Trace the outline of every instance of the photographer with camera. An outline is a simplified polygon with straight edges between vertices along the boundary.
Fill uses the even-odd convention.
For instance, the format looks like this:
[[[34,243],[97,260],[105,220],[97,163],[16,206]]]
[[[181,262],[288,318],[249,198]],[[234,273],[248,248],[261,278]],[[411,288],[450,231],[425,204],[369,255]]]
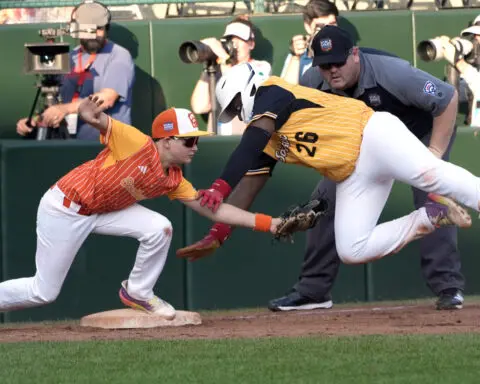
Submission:
[[[217,58],[214,64],[215,75],[216,81],[232,67],[238,64],[248,62],[267,77],[271,74],[271,65],[265,61],[254,60],[251,56],[251,52],[255,46],[255,42],[254,25],[247,19],[241,16],[236,18],[227,24],[225,31],[221,40],[212,37],[201,40],[202,43],[211,49]],[[208,123],[208,131],[213,132],[211,111],[212,107],[208,69],[208,62],[205,62],[205,68],[197,82],[191,97],[191,107],[193,112],[197,114],[209,114]],[[241,135],[246,125],[237,118],[229,123],[217,123],[217,135]]]
[[[312,53],[309,47],[315,33],[322,27],[326,25],[337,25],[337,19],[339,12],[335,4],[327,0],[310,0],[305,6],[303,12],[304,27],[307,35],[297,35],[293,36],[290,45],[290,52],[285,60],[281,75],[283,79],[293,84],[298,84],[300,77],[312,66]]]
[[[31,119],[30,126],[27,118],[20,119],[17,124],[17,133],[22,136],[34,138],[37,127],[58,128],[65,123],[71,136],[81,140],[99,140],[99,131],[78,118],[77,109],[82,100],[93,94],[99,96],[104,102],[102,106],[106,113],[125,124],[131,124],[131,101],[135,67],[130,53],[124,48],[108,39],[108,34],[110,27],[111,15],[107,7],[98,2],[86,0],[72,11],[71,25],[96,25],[96,32],[94,37],[88,39],[80,38],[80,45],[69,53],[70,63],[72,71],[61,79],[60,94],[62,102],[47,107],[42,113]]]
[[[432,43],[438,42],[439,46],[434,55],[427,56],[424,48],[423,52],[420,44],[417,52],[425,61],[444,59],[457,70],[461,80],[459,83],[459,88],[464,89],[465,83],[470,92],[467,91],[470,106],[469,117],[467,117],[467,124],[477,128],[480,126],[480,117],[477,108],[478,100],[480,96],[480,57],[479,53],[480,43],[480,14],[473,21],[468,28],[464,29],[461,33],[461,38],[455,38],[451,39],[446,36],[442,36],[436,39],[431,40]]]

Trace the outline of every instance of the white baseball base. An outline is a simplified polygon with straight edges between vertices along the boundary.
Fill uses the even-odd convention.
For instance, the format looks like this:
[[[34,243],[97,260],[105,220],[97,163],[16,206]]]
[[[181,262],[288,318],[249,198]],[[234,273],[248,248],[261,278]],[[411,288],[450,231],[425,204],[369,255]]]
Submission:
[[[135,329],[144,328],[167,327],[175,327],[189,325],[199,325],[203,323],[199,314],[195,312],[181,311],[176,311],[176,317],[172,320],[168,320],[163,317],[132,309],[126,308],[124,309],[112,310],[93,314],[83,317],[80,321],[80,325],[86,327],[91,327],[107,329]]]

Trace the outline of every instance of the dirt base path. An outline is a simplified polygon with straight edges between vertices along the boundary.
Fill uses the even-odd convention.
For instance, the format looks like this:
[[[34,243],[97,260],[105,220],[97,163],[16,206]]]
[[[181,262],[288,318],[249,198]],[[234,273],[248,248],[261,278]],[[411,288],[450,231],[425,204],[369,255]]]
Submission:
[[[436,311],[432,305],[381,306],[371,307],[366,306],[302,312],[274,313],[265,310],[238,312],[231,312],[226,314],[202,313],[203,324],[198,326],[129,330],[106,330],[81,327],[78,322],[51,324],[6,324],[0,328],[0,342],[39,341],[62,341],[146,339],[212,339],[237,338],[317,336],[329,336],[383,334],[435,334],[480,332],[480,304],[475,303],[457,311]]]

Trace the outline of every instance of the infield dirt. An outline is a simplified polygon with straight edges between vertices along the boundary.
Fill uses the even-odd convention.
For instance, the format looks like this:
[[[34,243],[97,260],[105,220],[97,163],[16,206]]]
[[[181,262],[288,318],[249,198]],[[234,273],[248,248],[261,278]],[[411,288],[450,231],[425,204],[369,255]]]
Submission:
[[[203,322],[200,326],[168,327],[146,329],[106,330],[80,326],[77,321],[45,324],[19,323],[6,324],[0,327],[0,342],[59,341],[111,340],[194,339],[254,338],[265,337],[334,336],[404,334],[438,334],[480,332],[480,303],[466,304],[463,310],[449,311],[436,311],[432,304],[413,305],[344,307],[303,312],[273,313],[263,309],[259,310],[235,311],[225,313],[200,312]]]

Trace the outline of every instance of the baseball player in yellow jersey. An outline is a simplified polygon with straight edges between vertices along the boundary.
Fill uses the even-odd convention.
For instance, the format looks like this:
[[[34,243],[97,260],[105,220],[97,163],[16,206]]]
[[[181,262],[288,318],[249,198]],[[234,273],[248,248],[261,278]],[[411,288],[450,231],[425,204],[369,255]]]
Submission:
[[[209,189],[199,191],[202,205],[206,205],[213,210],[226,198],[249,170],[261,170],[263,165],[277,161],[312,167],[337,182],[335,221],[336,246],[340,259],[346,263],[365,263],[397,252],[409,242],[445,225],[471,226],[471,217],[452,198],[475,210],[479,211],[480,179],[464,169],[438,159],[412,134],[398,118],[386,112],[375,112],[360,101],[329,94],[313,89],[290,84],[277,77],[262,79],[248,63],[233,69],[219,81],[216,90],[221,109],[220,120],[225,121],[237,116],[249,124],[240,143],[232,154],[220,178],[216,180]],[[378,221],[395,179],[431,193],[432,202],[404,217],[378,225]],[[195,259],[214,250],[222,239],[212,230],[206,238],[177,252],[179,256]]]
[[[184,179],[179,165],[190,163],[197,150],[198,137],[208,134],[198,130],[195,118],[189,110],[172,108],[158,115],[152,126],[152,137],[147,136],[135,128],[111,118],[101,111],[102,100],[91,96],[80,104],[78,112],[81,119],[100,131],[100,140],[106,147],[95,159],[87,162],[72,170],[47,191],[40,201],[37,218],[37,240],[36,261],[37,271],[33,277],[10,280],[0,283],[0,312],[43,305],[55,301],[77,252],[90,233],[134,237],[140,242],[133,269],[128,279],[122,282],[119,294],[122,302],[128,306],[171,319],[175,317],[175,310],[170,304],[154,295],[153,289],[165,263],[172,238],[172,225],[167,218],[138,204],[142,200],[166,195],[171,199],[177,199],[199,213],[213,220],[263,231],[274,233],[281,220],[264,215],[250,213],[224,203],[214,214],[197,200],[197,192],[188,181]]]

